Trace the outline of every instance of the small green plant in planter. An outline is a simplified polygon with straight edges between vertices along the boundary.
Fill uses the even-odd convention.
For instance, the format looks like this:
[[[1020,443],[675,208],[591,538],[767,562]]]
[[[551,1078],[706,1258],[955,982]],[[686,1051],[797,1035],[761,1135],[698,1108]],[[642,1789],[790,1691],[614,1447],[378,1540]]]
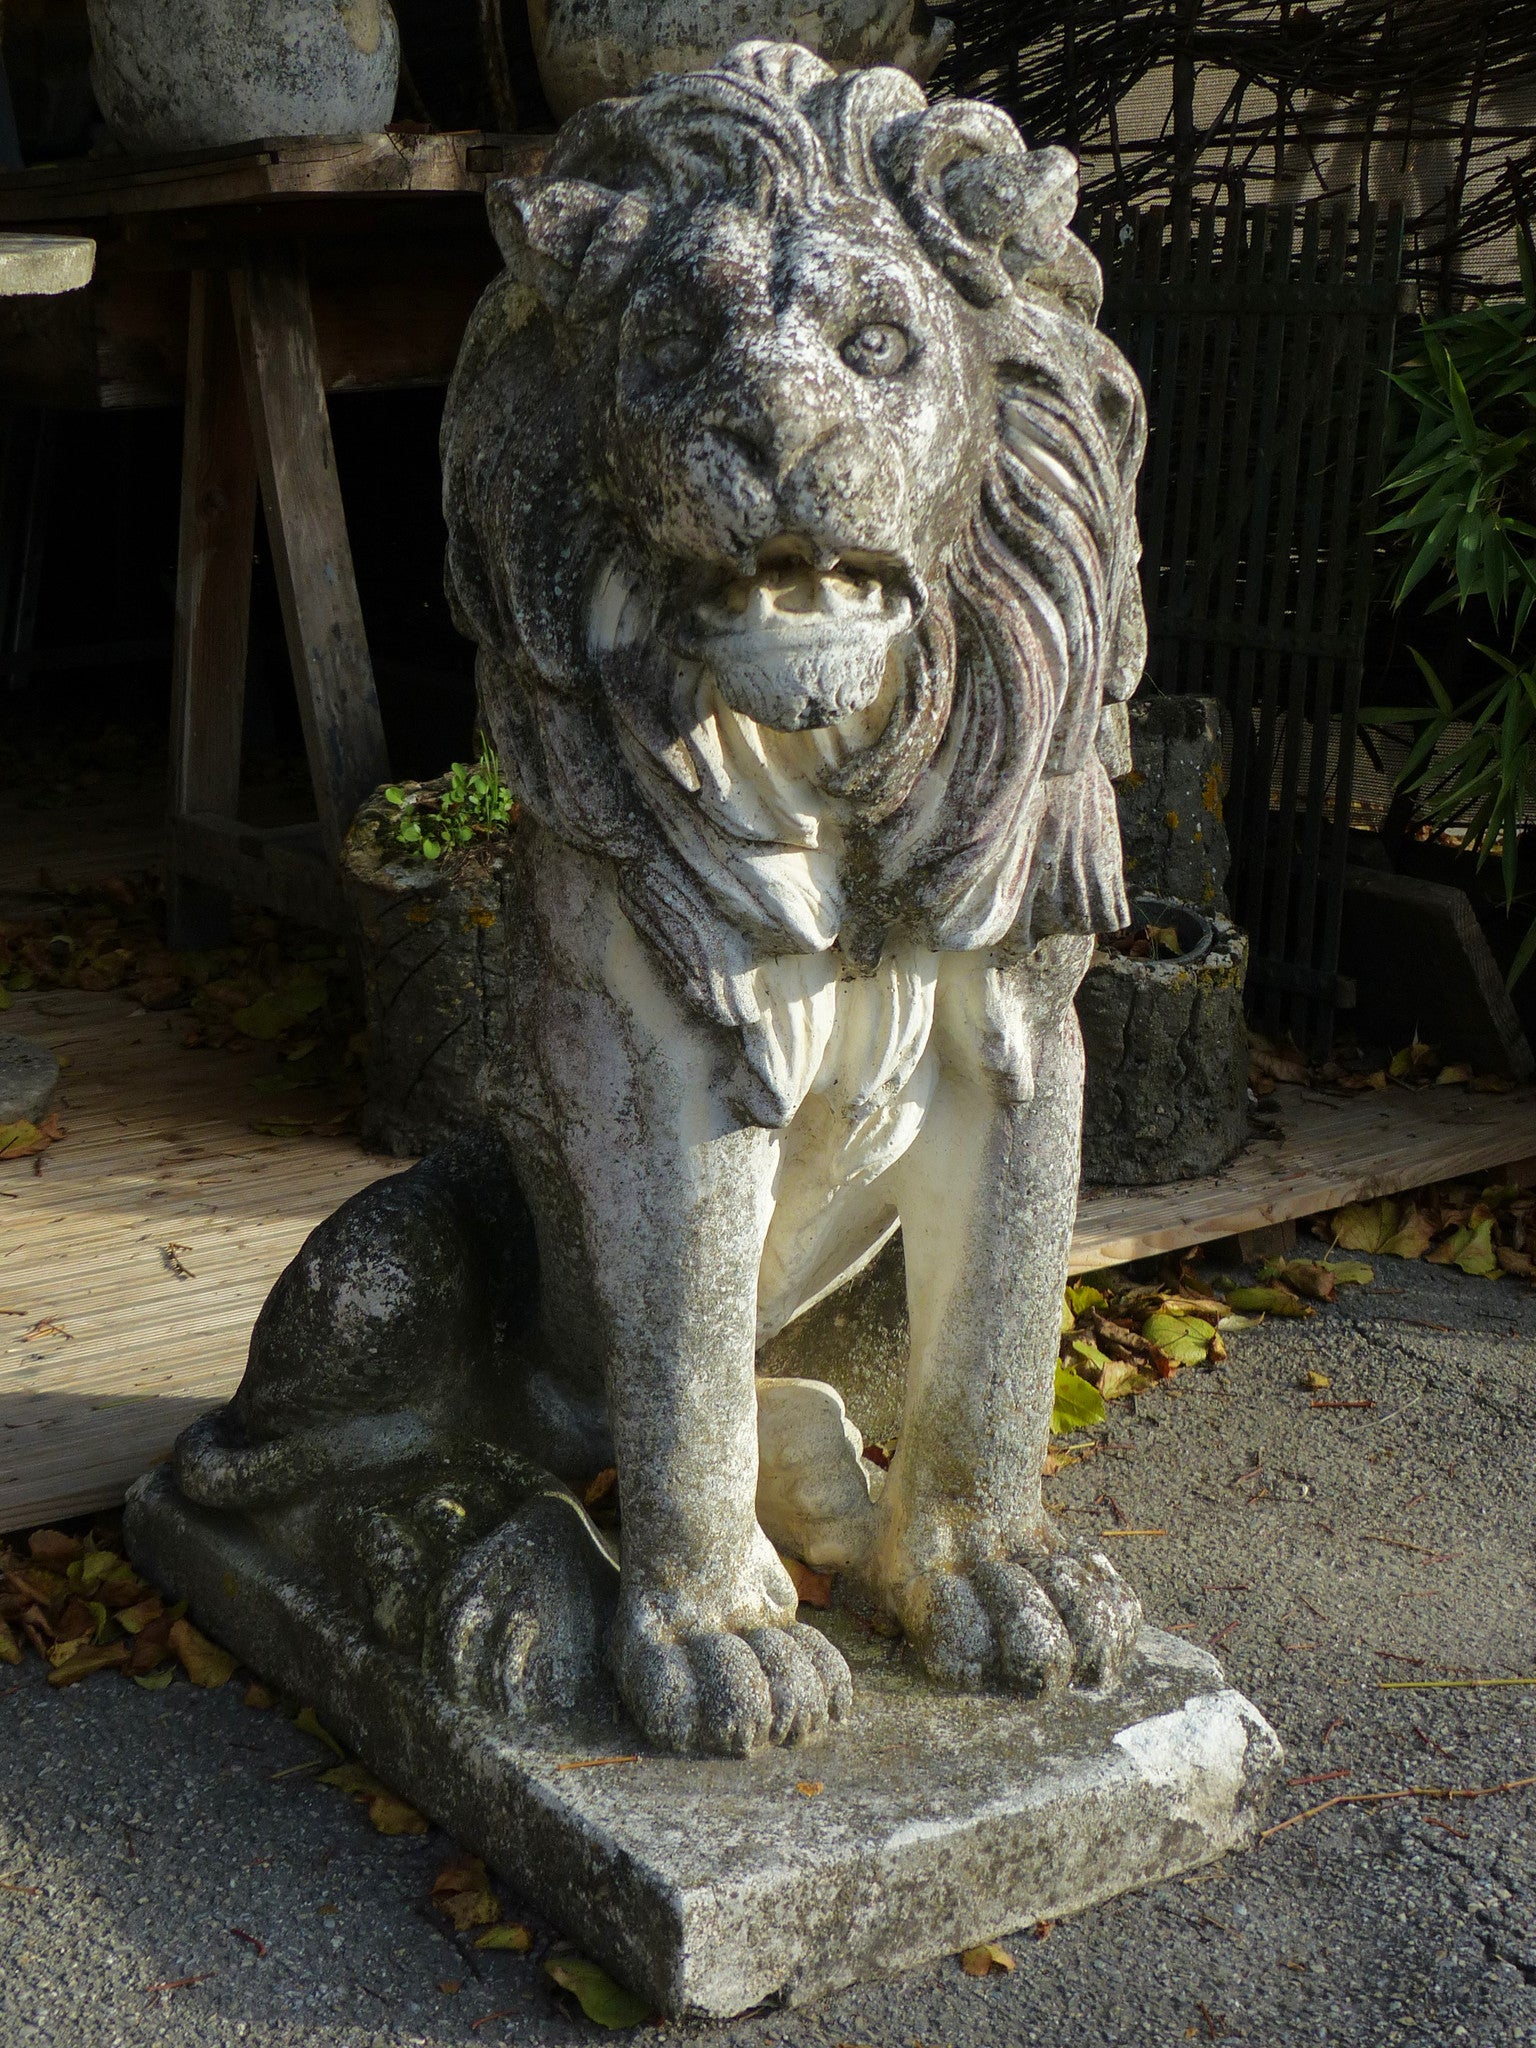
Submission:
[[[1536,252],[1524,234],[1519,245],[1523,295],[1513,303],[1484,303],[1422,327],[1418,348],[1393,379],[1407,402],[1411,440],[1381,489],[1399,508],[1380,530],[1409,541],[1392,596],[1397,606],[1435,569],[1447,574],[1447,587],[1429,609],[1481,607],[1502,646],[1471,642],[1493,666],[1492,678],[1456,701],[1419,650],[1410,649],[1432,695],[1432,705],[1375,711],[1372,723],[1421,727],[1398,783],[1427,822],[1441,829],[1457,828],[1479,867],[1497,855],[1507,909],[1520,895],[1520,824],[1536,807],[1536,637],[1529,630],[1536,603]],[[1536,958],[1535,918],[1510,965],[1511,987]],[[1438,752],[1453,724],[1469,730],[1447,753]]]
[[[475,839],[504,831],[514,819],[515,803],[484,733],[480,735],[478,762],[452,764],[446,787],[439,790],[409,791],[393,784],[384,790],[385,800],[396,809],[395,834],[402,848],[430,863],[456,848],[469,845]]]

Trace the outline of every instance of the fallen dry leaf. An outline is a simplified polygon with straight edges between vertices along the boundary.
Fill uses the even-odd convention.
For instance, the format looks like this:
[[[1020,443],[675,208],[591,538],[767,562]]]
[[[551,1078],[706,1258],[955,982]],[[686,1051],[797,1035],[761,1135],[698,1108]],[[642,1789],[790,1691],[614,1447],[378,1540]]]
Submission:
[[[38,1156],[68,1135],[55,1114],[50,1113],[37,1123],[23,1119],[0,1125],[0,1160]]]
[[[443,1868],[433,1882],[432,1902],[460,1933],[477,1926],[491,1926],[501,1919],[499,1902],[489,1888],[488,1874],[482,1859],[462,1856]]]
[[[211,1690],[220,1687],[233,1676],[238,1660],[204,1635],[183,1618],[174,1622],[169,1629],[168,1643],[192,1683]]]
[[[794,1585],[800,1603],[821,1610],[830,1609],[832,1599],[833,1575],[818,1573],[797,1559],[785,1555],[782,1560]]]
[[[383,1836],[425,1835],[430,1825],[422,1814],[375,1778],[359,1763],[347,1762],[322,1773],[317,1782],[346,1792],[366,1806],[371,1825]]]
[[[798,1781],[795,1788],[800,1795],[807,1798],[814,1798],[824,1791],[824,1781]]]
[[[534,1938],[529,1928],[519,1923],[504,1923],[489,1928],[475,1939],[474,1948],[488,1950],[503,1950],[526,1954],[532,1947]]]
[[[968,1948],[962,1952],[960,1960],[963,1973],[973,1977],[985,1977],[994,1973],[1011,1973],[1016,1969],[1015,1958],[997,1943],[981,1943]]]
[[[81,1648],[49,1672],[48,1682],[51,1687],[59,1688],[72,1684],[101,1670],[125,1665],[128,1660],[128,1646],[121,1641],[105,1645],[89,1645]]]
[[[299,1731],[309,1734],[321,1742],[339,1758],[346,1761],[346,1753],[339,1741],[321,1724],[312,1706],[304,1706],[295,1717],[293,1724]]]

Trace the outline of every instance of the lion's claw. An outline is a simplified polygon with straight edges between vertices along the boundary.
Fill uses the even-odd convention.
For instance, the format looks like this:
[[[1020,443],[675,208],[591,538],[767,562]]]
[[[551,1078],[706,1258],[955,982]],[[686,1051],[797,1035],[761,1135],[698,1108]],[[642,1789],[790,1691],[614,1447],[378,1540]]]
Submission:
[[[744,1756],[768,1743],[792,1746],[847,1716],[851,1703],[851,1681],[844,1658],[826,1638],[805,1624],[767,1625],[742,1632],[702,1631],[674,1640],[644,1628],[632,1629],[614,1651],[621,1693],[647,1738],[661,1748],[682,1752]]]
[[[1109,1686],[1118,1678],[1136,1642],[1141,1624],[1141,1602],[1100,1553],[1090,1551],[984,1561],[965,1573],[933,1573],[911,1588],[901,1608],[907,1632],[932,1677],[970,1691],[997,1683],[1028,1696],[1056,1694],[1072,1682],[1089,1687]]]

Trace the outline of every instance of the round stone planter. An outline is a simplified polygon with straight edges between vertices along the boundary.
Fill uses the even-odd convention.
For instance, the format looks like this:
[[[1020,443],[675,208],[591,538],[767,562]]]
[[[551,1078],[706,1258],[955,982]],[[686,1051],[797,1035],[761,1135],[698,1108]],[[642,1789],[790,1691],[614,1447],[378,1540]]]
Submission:
[[[273,137],[346,134],[381,130],[392,118],[399,71],[399,35],[388,0],[89,0],[93,84],[103,114],[116,140],[127,150],[144,153],[221,146]]]
[[[1133,898],[1136,926],[1172,926],[1179,938],[1179,953],[1141,959],[1101,943],[1076,999],[1086,1056],[1082,1178],[1099,1185],[1148,1185],[1198,1177],[1213,1172],[1240,1152],[1247,1135],[1247,1036],[1242,997],[1248,954],[1248,939],[1229,920],[1160,899]]]
[[[527,0],[534,50],[545,97],[560,120],[598,99],[632,94],[655,73],[691,71],[716,63],[744,38],[799,42],[840,69],[888,63],[925,79],[937,64],[948,42],[948,28],[926,35],[915,30],[913,0],[758,0],[748,9],[737,0]]]
[[[379,792],[357,813],[343,854],[343,875],[353,919],[364,990],[368,1103],[362,1126],[367,1143],[398,1156],[417,1156],[479,1122],[480,1072],[488,1056],[507,1045],[505,839],[486,839],[432,864],[404,855],[394,833],[395,812]]]

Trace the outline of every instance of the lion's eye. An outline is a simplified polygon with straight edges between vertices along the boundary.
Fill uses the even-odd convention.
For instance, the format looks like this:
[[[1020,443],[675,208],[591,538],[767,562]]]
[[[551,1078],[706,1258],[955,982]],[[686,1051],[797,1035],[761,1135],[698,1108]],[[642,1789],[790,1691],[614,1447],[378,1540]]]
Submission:
[[[695,329],[675,329],[654,338],[647,344],[645,354],[650,366],[661,375],[668,377],[683,377],[691,374],[702,366],[708,355],[708,344],[704,335]]]
[[[840,351],[843,361],[851,368],[864,376],[881,377],[893,375],[902,368],[911,352],[911,339],[901,327],[887,323],[868,323],[844,340]]]

